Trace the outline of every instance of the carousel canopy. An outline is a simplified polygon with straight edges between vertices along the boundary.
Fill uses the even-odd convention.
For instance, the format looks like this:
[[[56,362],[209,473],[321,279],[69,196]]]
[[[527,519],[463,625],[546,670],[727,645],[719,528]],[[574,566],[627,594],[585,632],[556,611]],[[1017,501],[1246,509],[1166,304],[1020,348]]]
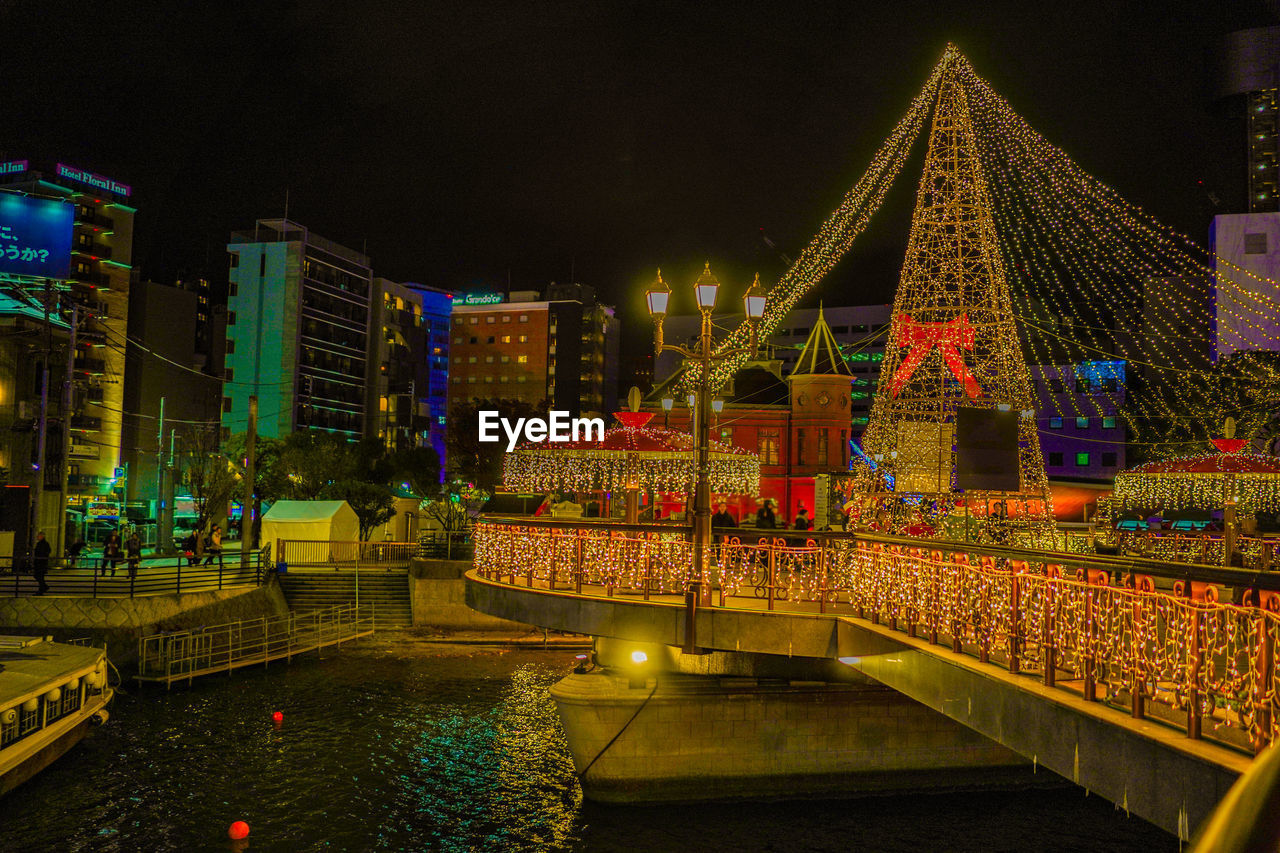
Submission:
[[[1240,453],[1213,453],[1147,463],[1120,473],[1116,477],[1113,497],[1123,507],[1158,507],[1162,509],[1221,508],[1230,494],[1234,495],[1239,511],[1247,513],[1280,508],[1280,459],[1264,455]]]
[[[689,491],[694,483],[692,436],[667,429],[646,426],[653,413],[620,412],[616,414],[620,424],[605,432],[603,439],[550,443],[526,443],[505,456],[503,470],[505,487],[517,491],[545,493],[551,491],[575,492],[624,490],[628,488],[666,492]],[[759,458],[742,449],[711,441],[711,490],[724,494],[755,494],[759,491]]]

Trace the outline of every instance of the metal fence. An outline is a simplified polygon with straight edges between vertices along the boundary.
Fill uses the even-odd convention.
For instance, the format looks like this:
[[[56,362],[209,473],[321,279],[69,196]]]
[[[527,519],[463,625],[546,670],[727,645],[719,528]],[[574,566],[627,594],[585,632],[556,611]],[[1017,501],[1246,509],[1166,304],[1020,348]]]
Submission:
[[[472,529],[457,531],[424,531],[419,534],[415,553],[416,557],[430,559],[452,559],[469,560],[475,555],[472,539]]]
[[[204,591],[260,585],[274,568],[269,549],[250,552],[247,564],[242,566],[239,551],[216,555],[206,564],[208,558],[190,559],[183,556],[145,558],[133,568],[124,558],[114,564],[97,557],[78,560],[77,565],[51,568],[43,578],[48,588],[44,594],[61,597],[126,598]],[[41,595],[39,580],[32,572],[30,563],[10,563],[2,568],[7,576],[0,576],[0,595],[11,597]]]
[[[249,620],[154,635],[140,638],[137,680],[161,682],[166,684],[252,665],[263,664],[349,641],[372,633],[375,628],[376,615],[372,604],[345,604],[322,610]]]
[[[313,540],[277,540],[274,544],[278,562],[283,562],[289,569],[314,567],[337,568],[375,568],[380,566],[390,568],[406,567],[415,554],[417,545],[409,542],[370,542]]]
[[[475,566],[485,578],[507,583],[601,596],[678,594],[698,581],[702,605],[837,613],[861,618],[1022,673],[1034,674],[1051,688],[1065,682],[1086,699],[1124,707],[1133,717],[1156,716],[1183,727],[1188,736],[1259,748],[1280,736],[1280,701],[1274,655],[1280,636],[1280,576],[1227,568],[873,536],[820,534],[797,541],[776,537],[721,536],[708,555],[706,577],[690,578],[693,554],[687,528],[491,520],[477,526]]]

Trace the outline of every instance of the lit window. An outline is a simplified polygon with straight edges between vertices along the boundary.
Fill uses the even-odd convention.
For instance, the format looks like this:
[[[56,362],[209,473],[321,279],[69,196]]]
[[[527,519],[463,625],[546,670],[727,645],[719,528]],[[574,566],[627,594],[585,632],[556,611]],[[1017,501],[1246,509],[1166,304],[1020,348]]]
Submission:
[[[506,355],[502,355],[500,358],[501,363],[509,363],[510,361],[510,356]]]
[[[506,344],[511,344],[511,335],[501,335],[501,343]]]
[[[780,430],[776,428],[760,428],[757,435],[758,443],[758,454],[761,465],[779,465],[780,452]]]
[[[473,364],[477,362],[477,357],[473,356],[469,356],[471,357],[468,357],[468,362],[469,364]]]
[[[1102,419],[1102,427],[1108,429],[1116,428],[1116,418],[1113,416],[1104,416]]]
[[[509,382],[509,377],[505,375],[502,375],[499,380],[501,384],[505,384]]]
[[[473,384],[475,383],[477,378],[474,376],[468,376],[467,379],[467,383],[469,384]]]
[[[518,343],[528,343],[528,335],[520,335],[518,338]]]
[[[493,324],[496,322],[496,318],[492,315],[488,315],[490,316],[486,316],[485,320],[487,324]]]
[[[1049,419],[1049,427],[1052,429],[1061,429],[1063,425],[1063,419],[1060,417],[1053,417]]]
[[[474,325],[478,324],[478,318],[474,316],[473,316],[469,318],[469,324]]]
[[[501,319],[503,323],[508,323],[511,319],[510,315],[506,315],[504,314]]]
[[[493,363],[494,361],[494,356],[490,355],[485,357],[485,362],[488,363]]]
[[[524,364],[528,362],[528,355],[517,355],[517,363]]]
[[[1075,456],[1075,462],[1077,467],[1087,467],[1090,463],[1090,454],[1087,452],[1077,452]]]
[[[521,375],[517,377],[517,382],[520,383],[524,383],[527,381],[527,377],[525,375]]]
[[[1075,420],[1075,425],[1077,429],[1087,429],[1089,425],[1089,418],[1085,417],[1077,417]]]
[[[484,378],[486,383],[492,383],[493,381],[493,376],[491,375],[486,375]]]
[[[523,314],[519,316],[519,322],[524,323],[528,322],[528,315]]]

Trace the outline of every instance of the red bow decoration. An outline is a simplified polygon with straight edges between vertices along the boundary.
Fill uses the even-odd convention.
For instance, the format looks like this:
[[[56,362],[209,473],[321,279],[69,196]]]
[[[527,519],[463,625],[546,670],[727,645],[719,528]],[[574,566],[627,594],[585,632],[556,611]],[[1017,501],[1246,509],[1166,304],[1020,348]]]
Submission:
[[[960,381],[969,397],[975,399],[980,395],[981,389],[976,379],[966,366],[959,349],[973,350],[975,345],[975,331],[965,313],[951,320],[941,323],[919,323],[908,315],[899,315],[894,318],[894,334],[897,346],[910,350],[893,374],[891,388],[891,396],[896,397],[911,378],[915,370],[935,346],[939,349],[946,365],[954,376]]]

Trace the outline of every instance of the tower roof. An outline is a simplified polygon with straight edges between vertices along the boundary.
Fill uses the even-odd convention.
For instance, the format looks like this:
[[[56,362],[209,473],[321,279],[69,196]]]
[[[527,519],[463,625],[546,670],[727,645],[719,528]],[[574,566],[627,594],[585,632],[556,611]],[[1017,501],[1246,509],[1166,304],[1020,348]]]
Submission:
[[[804,347],[790,375],[852,375],[840,352],[839,346],[826,322],[821,305],[818,316]]]

